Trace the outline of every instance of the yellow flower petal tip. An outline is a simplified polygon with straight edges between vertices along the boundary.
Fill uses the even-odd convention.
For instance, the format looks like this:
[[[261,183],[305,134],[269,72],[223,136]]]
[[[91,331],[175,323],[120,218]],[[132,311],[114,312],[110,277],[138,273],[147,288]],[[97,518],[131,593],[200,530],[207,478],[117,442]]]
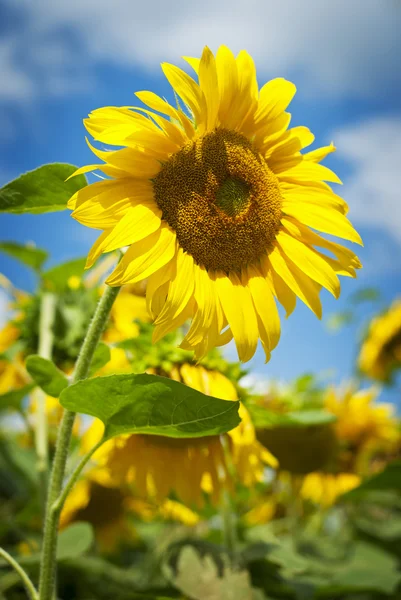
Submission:
[[[128,245],[127,251],[107,283],[114,286],[148,280],[147,305],[156,322],[156,340],[190,320],[190,326],[183,345],[193,350],[197,359],[214,347],[234,338],[240,360],[245,362],[253,356],[260,340],[268,360],[280,337],[280,322],[276,302],[283,304],[287,315],[293,311],[297,296],[320,318],[322,313],[320,290],[325,287],[337,298],[340,292],[339,275],[353,277],[361,263],[350,249],[326,239],[323,233],[361,244],[361,239],[346,216],[348,206],[331,188],[329,183],[342,183],[336,174],[320,162],[335,149],[334,144],[308,152],[303,151],[315,138],[306,127],[289,128],[290,116],[286,110],[296,91],[294,84],[279,77],[258,88],[255,65],[250,55],[243,50],[236,56],[224,45],[214,54],[205,46],[201,58],[184,57],[195,73],[193,77],[173,64],[162,63],[162,69],[183,109],[172,105],[152,92],[138,92],[137,96],[148,108],[110,107],[94,110],[84,122],[88,132],[102,145],[118,147],[112,151],[97,150],[88,143],[101,164],[82,168],[80,172],[98,169],[108,178],[86,187],[70,204],[74,219],[103,232],[90,253],[90,265],[104,252]],[[229,335],[222,335],[228,325]]]

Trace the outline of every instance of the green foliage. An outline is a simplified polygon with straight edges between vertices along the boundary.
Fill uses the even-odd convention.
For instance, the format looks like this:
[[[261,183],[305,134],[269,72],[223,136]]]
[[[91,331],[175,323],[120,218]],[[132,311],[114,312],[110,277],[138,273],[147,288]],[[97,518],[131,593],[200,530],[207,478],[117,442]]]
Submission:
[[[13,242],[0,242],[0,251],[10,256],[38,272],[48,257],[48,253],[44,250],[28,245],[23,245]]]
[[[336,416],[324,410],[306,410],[292,411],[285,413],[279,413],[256,404],[250,403],[246,405],[248,406],[251,416],[256,428],[264,428],[285,427],[289,426],[294,427],[307,427],[321,425],[325,425],[336,421]]]
[[[56,301],[55,319],[53,325],[53,336],[54,340],[52,357],[55,364],[62,369],[72,367],[77,357],[88,326],[95,310],[98,297],[96,290],[89,290],[85,288],[80,288],[76,290],[65,289],[63,293],[58,295]],[[39,341],[39,333],[41,294],[37,293],[22,305],[23,317],[14,323],[20,330],[19,343],[25,356],[36,354]]]
[[[4,394],[0,395],[0,411],[6,409],[10,409],[21,410],[23,400],[27,397],[28,394],[32,391],[36,384],[28,384],[16,390],[12,390]]]
[[[86,185],[86,179],[84,175],[80,175],[67,181],[65,180],[77,169],[73,165],[58,163],[44,165],[24,174],[4,186],[0,190],[0,212],[7,212],[17,214],[31,213],[36,214],[59,211],[66,209],[67,202],[74,193]]]
[[[74,523],[64,530],[60,532],[58,540],[57,555],[57,559],[60,561],[78,557],[86,553],[91,547],[94,541],[94,537],[93,530],[90,524],[83,522],[77,522],[79,523]]]
[[[69,278],[75,276],[82,277],[86,261],[86,258],[78,258],[58,265],[44,272],[42,275],[43,282],[46,289],[54,292],[63,293],[67,287]]]
[[[152,344],[153,325],[138,322],[140,333],[138,337],[118,342],[116,346],[124,349],[127,353],[132,362],[132,366],[134,371],[139,373],[151,368],[157,369],[158,374],[168,376],[174,366],[178,366],[184,363],[193,363],[193,353],[179,348],[179,346],[182,336],[181,332],[177,332],[171,333],[162,338],[157,344]],[[228,363],[217,349],[213,349],[200,363],[203,366],[210,370],[216,370],[222,373],[230,379],[236,381],[247,372],[237,363]]]
[[[108,345],[102,342],[100,342],[97,347],[94,354],[91,364],[89,376],[93,375],[109,362],[111,357],[110,349]]]
[[[364,495],[373,491],[384,490],[401,490],[401,461],[393,461],[387,465],[383,471],[367,479],[358,487],[352,490],[343,496],[344,500],[358,501]]]
[[[43,390],[48,395],[58,398],[63,389],[65,389],[68,385],[68,380],[62,371],[57,368],[52,361],[43,358],[37,355],[30,355],[26,361],[26,367],[29,373],[34,380]]]
[[[64,390],[60,397],[61,404],[69,410],[86,414],[99,418],[105,425],[105,439],[119,435],[131,433],[141,433],[179,438],[216,435],[229,431],[241,422],[238,415],[239,402],[226,401],[207,396],[178,382],[154,375],[139,375],[130,374],[99,377],[77,383]]]

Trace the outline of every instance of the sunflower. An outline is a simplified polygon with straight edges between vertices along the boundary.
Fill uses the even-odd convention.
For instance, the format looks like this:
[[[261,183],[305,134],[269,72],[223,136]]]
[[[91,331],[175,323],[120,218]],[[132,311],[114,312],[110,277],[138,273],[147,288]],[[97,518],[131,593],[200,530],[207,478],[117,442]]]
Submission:
[[[210,349],[234,339],[241,362],[253,357],[260,337],[268,361],[280,335],[280,322],[275,299],[283,305],[288,315],[293,312],[297,296],[320,318],[322,312],[319,294],[323,286],[337,298],[340,292],[339,275],[355,277],[355,270],[362,266],[354,253],[337,243],[327,240],[310,228],[361,244],[360,237],[346,217],[347,205],[325,182],[341,183],[337,176],[319,162],[336,149],[331,145],[301,154],[315,139],[306,127],[289,128],[290,115],[285,111],[296,91],[295,85],[281,78],[267,82],[259,91],[253,59],[243,50],[235,57],[227,47],[220,46],[215,57],[206,46],[200,59],[186,58],[195,71],[198,82],[173,64],[162,64],[163,73],[185,106],[175,108],[152,92],[144,91],[135,94],[147,108],[107,107],[94,110],[85,122],[86,129],[98,143],[121,147],[110,151],[98,150],[88,143],[93,152],[103,163],[78,169],[77,174],[99,169],[109,178],[92,184],[75,193],[69,203],[73,217],[85,225],[103,231],[88,255],[87,267],[91,266],[102,253],[129,246],[122,259],[107,281],[112,287],[147,280],[147,306],[155,323],[154,342],[190,319],[191,324],[181,346],[193,350],[197,358],[204,356]]]
[[[107,342],[113,343],[128,339],[138,337],[140,330],[137,321],[144,323],[149,322],[149,315],[146,308],[146,303],[144,295],[144,290],[138,285],[129,285],[123,287],[113,304],[111,311],[109,324],[103,336],[103,340]]]
[[[72,522],[83,521],[91,523],[94,529],[96,540],[101,551],[110,553],[117,549],[122,542],[129,542],[136,539],[136,532],[134,526],[128,517],[136,512],[131,493],[122,488],[115,488],[103,485],[90,474],[75,485],[63,508],[60,519],[60,528],[62,529]]]
[[[321,472],[314,472],[308,474],[303,480],[300,492],[301,497],[305,500],[308,500],[323,507],[327,508],[333,505],[336,501],[338,497],[355,488],[361,483],[361,478],[357,475],[353,473],[337,473],[337,474]]]
[[[271,454],[257,442],[252,423],[243,404],[240,409],[241,424],[226,436],[212,436],[201,438],[175,439],[159,436],[136,435],[120,436],[105,443],[94,455],[94,460],[101,475],[104,485],[115,486],[128,483],[132,484],[140,497],[149,498],[161,504],[173,492],[185,504],[199,506],[203,504],[205,494],[209,495],[212,503],[217,504],[222,490],[232,484],[231,462],[235,469],[239,482],[250,487],[262,479],[265,464],[275,467],[277,463]],[[215,371],[209,371],[200,365],[190,365],[186,363],[176,368],[173,373],[174,377],[202,392],[228,400],[237,400],[237,394],[234,385],[223,375]],[[95,420],[84,436],[82,446],[83,453],[89,451],[101,437],[103,430],[102,422]]]
[[[351,468],[359,472],[358,463],[363,464],[367,456],[380,452],[388,452],[395,448],[400,439],[399,426],[395,414],[394,405],[375,402],[378,392],[375,388],[357,390],[352,384],[342,391],[331,388],[327,393],[325,400],[326,409],[338,418],[333,425],[336,436],[343,449],[343,460],[347,463],[347,454],[351,463],[357,463]]]
[[[362,345],[358,361],[359,368],[365,374],[372,378],[383,381],[387,381],[391,378],[392,372],[396,369],[401,367],[401,299],[397,299],[387,311],[373,319],[370,325],[367,336]]]

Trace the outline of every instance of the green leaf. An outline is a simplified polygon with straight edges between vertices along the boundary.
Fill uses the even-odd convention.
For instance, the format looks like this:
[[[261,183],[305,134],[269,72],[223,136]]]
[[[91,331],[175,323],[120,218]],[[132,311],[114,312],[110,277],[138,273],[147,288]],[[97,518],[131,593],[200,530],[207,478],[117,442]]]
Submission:
[[[98,371],[105,365],[110,361],[111,357],[110,349],[108,345],[102,342],[100,342],[97,347],[91,362],[91,365],[89,375],[90,376],[94,375]]]
[[[57,559],[60,561],[75,558],[84,554],[89,550],[93,543],[94,537],[92,526],[86,522],[79,522],[71,525],[67,528],[60,532],[58,539],[57,554]]]
[[[21,403],[25,398],[32,390],[37,385],[32,383],[24,386],[16,390],[13,390],[4,394],[0,395],[0,411],[8,408],[12,408],[17,410],[21,410]]]
[[[43,281],[46,289],[56,292],[63,292],[67,286],[69,278],[75,276],[82,277],[86,261],[86,258],[78,258],[56,266],[43,273]]]
[[[380,490],[401,490],[401,461],[394,461],[388,464],[383,471],[366,480],[358,487],[348,492],[342,496],[342,499],[347,500],[359,500],[361,496],[368,492]]]
[[[57,561],[65,561],[82,556],[90,549],[94,541],[94,535],[92,527],[88,522],[78,522],[72,524],[58,534],[57,557]],[[40,564],[41,556],[39,552],[28,555],[18,557],[18,561],[22,566]]]
[[[49,255],[46,251],[32,246],[19,244],[14,242],[0,242],[0,251],[10,256],[29,267],[33,268],[34,270],[38,271]]]
[[[229,431],[238,425],[240,421],[238,414],[239,402],[223,400],[211,397],[175,381],[160,376],[143,374],[123,374],[95,378],[79,382],[65,389],[60,396],[60,402],[66,409],[97,417],[105,423],[105,440],[121,434],[136,433],[159,435],[176,438],[198,437],[216,435]]]
[[[80,175],[67,181],[65,180],[78,168],[72,165],[60,163],[53,163],[44,165],[32,171],[27,172],[0,189],[0,212],[7,212],[17,214],[29,213],[34,214],[64,210],[70,197],[77,191],[86,185],[86,179],[84,175]]]
[[[30,355],[26,361],[26,369],[34,380],[42,389],[45,393],[56,398],[58,398],[64,388],[65,389],[68,385],[68,380],[64,373],[57,368],[52,361],[49,360],[37,355]]]

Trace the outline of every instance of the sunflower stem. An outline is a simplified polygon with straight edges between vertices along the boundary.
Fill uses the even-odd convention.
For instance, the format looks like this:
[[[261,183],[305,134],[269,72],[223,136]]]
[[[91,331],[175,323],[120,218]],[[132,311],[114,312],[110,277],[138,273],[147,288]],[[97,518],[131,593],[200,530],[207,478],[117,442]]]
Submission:
[[[40,570],[39,593],[39,600],[52,600],[55,586],[56,574],[56,559],[58,526],[61,508],[57,502],[62,490],[73,425],[75,417],[75,413],[65,410],[60,425],[50,479],[47,499]],[[88,329],[76,363],[72,383],[75,383],[87,377],[93,356],[109,317],[112,306],[118,294],[120,288],[116,287],[112,288],[107,286],[105,291],[97,306],[93,319]]]
[[[38,600],[38,593],[34,585],[28,575],[18,562],[7,552],[4,549],[0,548],[0,555],[16,572],[19,576],[23,583],[31,600]]]
[[[34,398],[36,403],[35,443],[37,458],[37,470],[39,478],[39,485],[41,505],[43,515],[45,510],[48,473],[48,428],[46,408],[46,395],[42,390],[38,389],[34,391]],[[56,310],[56,296],[49,292],[44,292],[41,301],[40,309],[39,332],[38,354],[42,357],[51,360],[53,344],[53,327]]]
[[[57,499],[53,505],[53,510],[60,513],[69,494],[72,489],[77,481],[82,471],[93,455],[99,447],[103,444],[105,440],[101,439],[82,459],[72,473],[68,481]]]

